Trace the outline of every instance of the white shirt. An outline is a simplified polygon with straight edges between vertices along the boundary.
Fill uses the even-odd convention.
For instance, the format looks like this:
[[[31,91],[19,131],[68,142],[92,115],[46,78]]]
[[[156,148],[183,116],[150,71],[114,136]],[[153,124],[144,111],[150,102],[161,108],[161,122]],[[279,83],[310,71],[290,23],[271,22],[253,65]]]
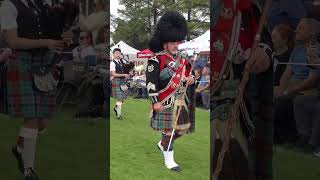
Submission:
[[[95,49],[91,46],[84,47],[78,46],[72,50],[72,54],[73,54],[74,61],[83,61],[86,56],[90,55],[94,55],[96,54]]]
[[[6,29],[17,29],[18,25],[16,20],[18,15],[18,12],[14,4],[9,0],[4,0],[1,6],[0,11],[0,23],[1,29],[5,30]],[[50,0],[45,0],[45,3],[49,5],[52,5],[52,1]],[[19,0],[22,2],[27,6],[28,6],[28,4],[26,0]],[[34,0],[32,0],[30,1],[34,3],[35,5]]]
[[[114,62],[112,61],[111,60],[110,67],[110,72],[116,71],[116,66]],[[120,60],[113,59],[115,60],[113,61],[116,61],[118,64]]]

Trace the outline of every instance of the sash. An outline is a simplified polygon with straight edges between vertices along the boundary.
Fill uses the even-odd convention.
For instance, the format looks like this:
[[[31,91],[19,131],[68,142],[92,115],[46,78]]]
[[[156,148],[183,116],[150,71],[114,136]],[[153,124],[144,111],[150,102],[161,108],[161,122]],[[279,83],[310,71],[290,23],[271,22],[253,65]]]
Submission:
[[[162,103],[169,99],[170,98],[175,94],[178,89],[179,88],[173,88],[172,85],[176,85],[178,86],[181,82],[184,73],[185,77],[188,77],[191,70],[191,68],[188,68],[186,71],[186,65],[190,64],[189,63],[189,62],[179,56],[177,60],[179,64],[178,68],[177,69],[171,78],[169,82],[165,88],[159,91],[159,98]],[[162,71],[166,65],[171,68],[170,63],[174,64],[175,60],[171,57],[165,54],[160,55],[162,56],[157,56],[157,57],[160,61],[160,71]]]

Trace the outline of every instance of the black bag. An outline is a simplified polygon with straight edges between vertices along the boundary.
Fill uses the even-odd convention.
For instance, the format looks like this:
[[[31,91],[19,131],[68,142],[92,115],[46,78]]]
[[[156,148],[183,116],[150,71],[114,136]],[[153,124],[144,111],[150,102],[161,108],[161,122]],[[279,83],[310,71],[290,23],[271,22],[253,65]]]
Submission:
[[[8,110],[7,87],[6,82],[7,82],[6,78],[7,68],[7,63],[0,63],[0,113],[3,114],[8,114]]]

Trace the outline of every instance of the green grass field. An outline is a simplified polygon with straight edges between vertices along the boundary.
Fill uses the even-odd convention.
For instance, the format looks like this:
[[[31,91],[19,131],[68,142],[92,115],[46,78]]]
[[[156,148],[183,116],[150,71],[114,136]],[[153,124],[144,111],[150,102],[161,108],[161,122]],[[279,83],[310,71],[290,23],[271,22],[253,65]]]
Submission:
[[[274,148],[274,169],[274,180],[319,180],[320,178],[320,158],[318,158],[304,152],[302,152],[295,148],[284,146],[286,147],[280,147],[278,146]]]
[[[106,129],[107,125],[105,119],[90,120],[86,119],[76,120],[72,118],[74,108],[66,106],[50,124],[47,132],[39,138],[39,140],[35,166],[41,180],[99,180],[97,179],[105,180],[107,172],[106,169],[108,148],[107,147],[107,133]],[[11,147],[14,143],[22,120],[10,119],[5,116],[0,115],[0,180],[20,180],[24,179],[16,167],[16,162],[11,153]]]
[[[206,110],[197,109],[196,114],[197,121],[196,128],[196,133],[178,139],[175,145],[175,159],[178,164],[182,166],[183,171],[179,173],[171,172],[164,167],[161,152],[155,147],[160,138],[160,134],[152,130],[149,125],[149,102],[145,100],[137,100],[129,99],[124,106],[124,119],[121,121],[116,120],[112,110],[110,119],[111,127],[110,131],[111,137],[111,179],[114,180],[192,180],[209,180],[209,114]],[[46,134],[40,137],[38,147],[36,166],[39,175],[42,180],[105,180],[107,172],[108,137],[106,120],[102,119],[89,120],[87,119],[76,120],[72,118],[75,109],[70,106],[66,106],[50,124],[49,129]],[[320,179],[320,159],[291,148],[282,146],[274,148],[274,180],[316,180]],[[9,119],[8,117],[0,115],[0,180],[23,180],[16,168],[16,162],[12,156],[10,150],[14,142],[22,120]],[[111,98],[111,108],[113,108],[115,101]]]
[[[183,169],[183,171],[179,173],[172,172],[166,169],[164,165],[162,153],[156,148],[156,145],[159,141],[162,134],[151,129],[149,117],[150,107],[149,101],[143,100],[137,100],[136,99],[126,101],[123,110],[124,119],[120,121],[116,119],[112,109],[110,117],[111,135],[111,180],[170,180],[209,180],[209,137],[210,133],[209,118],[209,112],[204,110],[197,109],[196,114],[196,132],[177,140],[175,144],[175,160]],[[110,107],[113,109],[115,102],[112,98]]]

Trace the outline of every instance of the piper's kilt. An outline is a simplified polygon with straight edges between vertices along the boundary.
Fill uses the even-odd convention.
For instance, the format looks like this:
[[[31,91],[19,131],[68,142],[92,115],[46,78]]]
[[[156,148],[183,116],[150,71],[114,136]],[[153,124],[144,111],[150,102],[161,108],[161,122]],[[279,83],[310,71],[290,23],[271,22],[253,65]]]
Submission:
[[[42,54],[38,53],[33,55],[29,52],[25,51],[15,51],[10,58],[9,61],[7,73],[7,86],[8,108],[8,115],[12,117],[19,117],[27,119],[42,118],[51,119],[55,113],[56,109],[56,98],[54,93],[46,93],[38,91],[35,89],[32,78],[32,75],[30,71],[33,65],[46,65],[50,63],[51,59],[50,55],[43,53]]]
[[[126,84],[127,82],[125,78],[114,78],[112,81],[112,97],[118,100],[122,100],[121,101],[127,98],[128,94],[128,90],[124,91],[121,90],[120,87],[121,84]]]
[[[154,130],[159,131],[172,131],[173,129],[174,118],[173,116],[174,106],[170,106],[172,107],[162,110],[164,111],[158,112],[152,111],[151,114],[151,126]],[[188,131],[188,133],[191,133],[195,131],[195,87],[194,85],[190,85],[187,90],[187,92],[189,99],[188,107],[189,111],[189,115],[191,126]],[[179,99],[181,94],[177,93],[175,95],[175,99]]]
[[[164,111],[158,112],[152,111],[151,126],[154,130],[161,131],[171,131],[173,128],[173,111],[174,107],[172,105],[172,107],[162,110]]]

